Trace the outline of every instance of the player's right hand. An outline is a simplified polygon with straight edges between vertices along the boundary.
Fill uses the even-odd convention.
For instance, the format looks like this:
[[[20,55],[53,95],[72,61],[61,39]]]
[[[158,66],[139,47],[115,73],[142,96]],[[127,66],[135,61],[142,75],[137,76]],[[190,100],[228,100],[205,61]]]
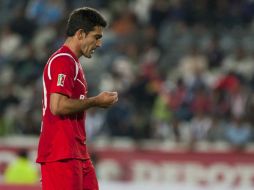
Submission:
[[[112,105],[118,101],[118,93],[116,92],[111,92],[106,91],[102,92],[98,95],[96,97],[96,102],[98,107],[106,108]]]

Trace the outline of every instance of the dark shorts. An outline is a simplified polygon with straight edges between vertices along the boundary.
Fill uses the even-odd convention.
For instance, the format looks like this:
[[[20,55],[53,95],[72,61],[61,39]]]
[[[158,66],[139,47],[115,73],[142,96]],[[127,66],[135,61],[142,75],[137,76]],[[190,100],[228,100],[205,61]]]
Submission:
[[[98,190],[98,183],[94,167],[91,161],[92,160],[85,160],[69,159],[67,160],[58,161],[54,162],[50,162],[41,164],[42,186],[42,190]]]

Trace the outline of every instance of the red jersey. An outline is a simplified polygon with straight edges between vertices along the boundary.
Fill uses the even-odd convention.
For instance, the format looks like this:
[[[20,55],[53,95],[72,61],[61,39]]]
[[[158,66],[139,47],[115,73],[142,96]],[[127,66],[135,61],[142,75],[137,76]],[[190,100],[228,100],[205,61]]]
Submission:
[[[43,98],[42,102],[43,106],[41,132],[38,149],[38,156],[36,161],[39,163],[48,162],[71,158],[80,159],[88,159],[89,157],[85,143],[86,139],[85,126],[85,112],[82,112],[75,114],[59,116],[53,115],[50,110],[50,93],[57,93],[65,95],[73,99],[82,99],[86,98],[87,92],[87,85],[84,73],[78,59],[68,47],[62,46],[59,50],[54,53],[49,59],[44,69],[43,76]]]

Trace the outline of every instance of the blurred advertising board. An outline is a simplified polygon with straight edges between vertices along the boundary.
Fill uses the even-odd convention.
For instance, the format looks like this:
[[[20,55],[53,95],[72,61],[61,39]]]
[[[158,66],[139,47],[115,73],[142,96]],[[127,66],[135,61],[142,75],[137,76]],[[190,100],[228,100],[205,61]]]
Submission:
[[[122,184],[149,184],[147,183],[159,184],[165,187],[180,186],[187,190],[196,189],[215,189],[213,188],[224,190],[228,189],[232,190],[234,189],[241,190],[254,189],[254,152],[213,151],[205,152],[194,152],[186,151],[153,149],[131,148],[97,147],[90,147],[90,150],[94,164],[96,168],[98,177],[100,181],[107,182],[106,184],[113,182],[118,182]],[[0,146],[0,184],[2,180],[4,170],[9,163],[14,160],[18,148],[10,146]],[[36,152],[36,147],[32,146],[29,146],[31,160],[35,160]],[[150,189],[148,187],[144,189]],[[180,190],[181,188],[176,188]]]
[[[96,164],[98,176],[102,179],[113,180],[119,180],[139,182],[149,182],[175,184],[184,184],[189,185],[210,187],[216,185],[223,186],[227,186],[231,188],[246,189],[251,186],[254,190],[254,153],[224,152],[171,152],[155,150],[125,150],[105,149],[95,150],[97,157],[97,164]]]

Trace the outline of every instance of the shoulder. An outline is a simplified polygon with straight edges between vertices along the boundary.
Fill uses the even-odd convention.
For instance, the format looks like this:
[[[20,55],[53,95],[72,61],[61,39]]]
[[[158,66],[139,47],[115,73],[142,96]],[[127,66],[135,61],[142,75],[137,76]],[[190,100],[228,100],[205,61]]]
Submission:
[[[55,54],[51,56],[48,62],[50,65],[52,62],[57,63],[75,63],[75,60],[70,54],[66,53],[57,53],[59,54]]]
[[[57,54],[53,54],[49,59],[47,65],[48,63],[48,67],[47,70],[49,79],[51,79],[55,74],[62,73],[70,74],[71,75],[76,76],[76,67],[77,67],[74,59],[70,54],[64,53],[59,53]]]
[[[70,54],[66,53],[59,53],[57,54],[56,54],[50,57],[50,59],[48,61],[48,65],[49,69],[59,70],[63,70],[67,69],[76,70],[76,64],[75,60]]]

